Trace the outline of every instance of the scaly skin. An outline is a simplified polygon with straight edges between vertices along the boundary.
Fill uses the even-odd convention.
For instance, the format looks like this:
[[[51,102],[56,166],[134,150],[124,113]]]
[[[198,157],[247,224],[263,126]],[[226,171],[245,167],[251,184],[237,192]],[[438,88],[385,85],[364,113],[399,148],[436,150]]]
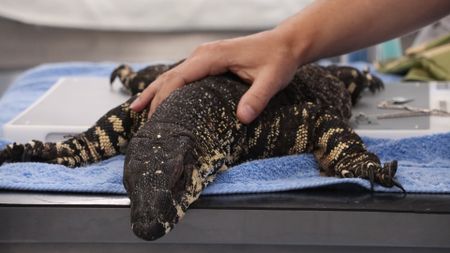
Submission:
[[[397,166],[396,161],[381,165],[377,156],[367,151],[362,141],[348,125],[352,102],[356,103],[361,91],[366,88],[375,91],[383,87],[381,81],[367,73],[362,73],[352,68],[330,67],[326,68],[313,65],[300,67],[290,85],[272,99],[265,110],[253,123],[246,125],[240,124],[235,114],[239,99],[249,87],[232,74],[208,77],[190,84],[173,92],[157,109],[150,120],[146,121],[147,111],[136,113],[127,108],[134,97],[122,105],[110,111],[86,132],[60,143],[43,143],[36,141],[25,144],[12,144],[0,153],[0,162],[37,161],[62,164],[73,167],[102,160],[124,151],[127,145],[124,174],[124,184],[131,201],[131,224],[136,235],[147,240],[154,240],[169,232],[184,215],[189,206],[198,198],[202,191],[219,173],[230,167],[249,160],[301,153],[313,153],[321,168],[326,174],[341,177],[361,177],[388,187],[396,186],[401,187],[394,179]],[[111,81],[118,77],[133,95],[140,92],[161,73],[167,70],[170,66],[149,67],[136,73],[123,64],[112,73]]]

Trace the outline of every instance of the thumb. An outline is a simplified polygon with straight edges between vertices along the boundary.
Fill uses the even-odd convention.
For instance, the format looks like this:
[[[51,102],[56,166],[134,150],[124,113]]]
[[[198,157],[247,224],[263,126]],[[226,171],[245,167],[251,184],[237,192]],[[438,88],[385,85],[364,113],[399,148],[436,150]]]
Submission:
[[[273,78],[267,77],[261,77],[256,79],[250,87],[248,91],[242,96],[238,105],[237,112],[237,116],[240,121],[245,124],[251,123],[264,109],[267,105],[270,100],[279,90],[281,85],[274,81]]]

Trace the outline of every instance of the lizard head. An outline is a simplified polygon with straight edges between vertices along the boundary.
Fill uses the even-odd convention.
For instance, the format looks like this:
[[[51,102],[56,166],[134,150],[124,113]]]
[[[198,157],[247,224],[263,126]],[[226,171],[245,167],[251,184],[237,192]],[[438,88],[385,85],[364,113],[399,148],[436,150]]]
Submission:
[[[124,184],[131,202],[131,223],[133,231],[138,237],[147,240],[155,240],[169,232],[184,215],[189,205],[197,199],[205,186],[198,173],[197,161],[194,157],[193,141],[190,137],[181,135],[173,136],[168,133],[162,133],[153,138],[135,136],[130,143],[125,162]]]

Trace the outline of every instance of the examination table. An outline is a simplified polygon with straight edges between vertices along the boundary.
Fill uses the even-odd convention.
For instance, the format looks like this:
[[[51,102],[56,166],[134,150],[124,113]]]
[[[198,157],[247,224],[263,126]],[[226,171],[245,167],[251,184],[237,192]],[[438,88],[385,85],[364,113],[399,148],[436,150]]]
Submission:
[[[119,196],[8,192],[1,192],[0,197],[0,252],[202,252],[363,252],[450,252],[450,194],[425,194],[371,193],[353,186],[327,188],[278,193],[211,196],[202,197],[194,204],[185,217],[172,232],[156,242],[145,242],[134,236],[130,228],[128,198]]]
[[[0,252],[165,252],[345,252],[450,252],[450,194],[385,193],[379,192],[372,193],[365,188],[349,184],[341,184],[311,189],[273,193],[221,195],[202,196],[189,210],[183,220],[169,234],[154,242],[146,242],[134,236],[131,230],[129,220],[129,199],[123,195],[102,195],[91,193],[63,193],[12,191],[4,190],[0,191]]]

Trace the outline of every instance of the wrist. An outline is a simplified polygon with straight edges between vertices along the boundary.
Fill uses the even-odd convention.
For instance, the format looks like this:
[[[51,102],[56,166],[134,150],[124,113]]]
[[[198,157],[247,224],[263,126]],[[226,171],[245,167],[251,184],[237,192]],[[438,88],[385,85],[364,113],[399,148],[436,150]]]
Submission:
[[[316,60],[311,53],[312,51],[312,40],[313,36],[311,36],[307,33],[302,32],[302,34],[299,34],[299,29],[288,19],[287,21],[274,28],[272,31],[273,33],[290,52],[292,56],[295,60],[299,66],[309,63]]]

